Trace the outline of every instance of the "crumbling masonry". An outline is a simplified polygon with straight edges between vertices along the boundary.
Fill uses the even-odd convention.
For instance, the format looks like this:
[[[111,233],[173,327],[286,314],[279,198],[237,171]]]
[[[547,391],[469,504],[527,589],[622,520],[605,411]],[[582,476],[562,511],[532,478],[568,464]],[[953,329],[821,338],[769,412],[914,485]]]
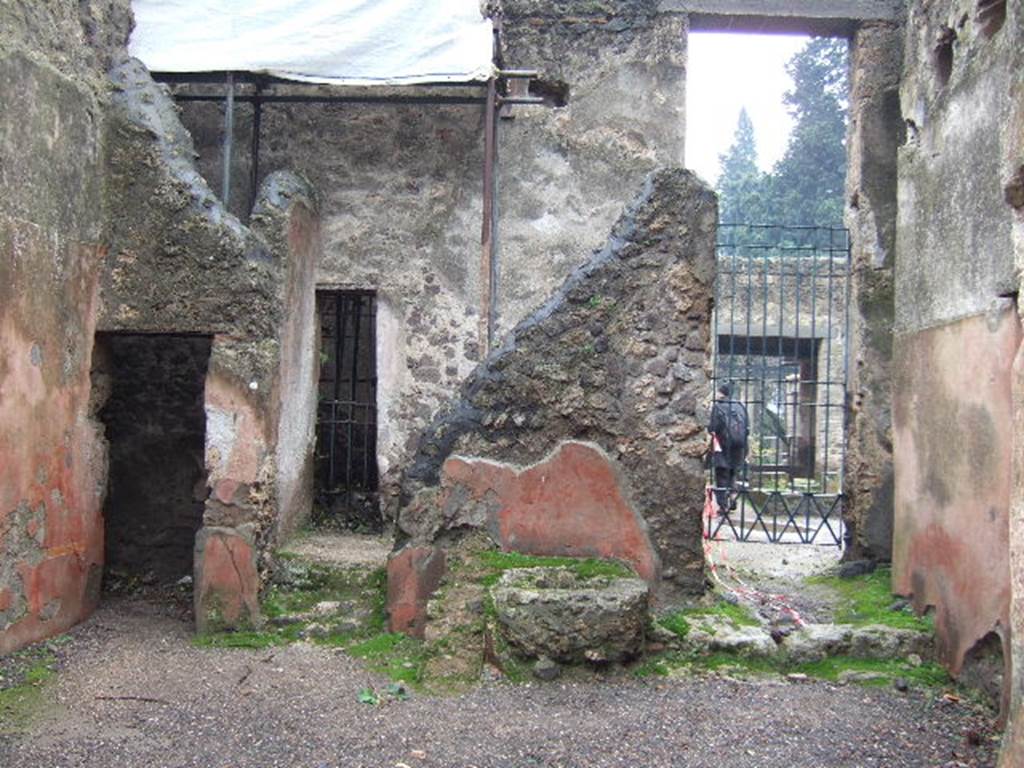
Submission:
[[[942,657],[953,673],[968,672],[980,655],[1001,652],[1008,731],[1001,764],[1024,764],[1024,501],[1018,275],[1024,249],[1024,10],[1006,0],[799,0],[770,4],[731,0],[626,0],[622,2],[507,0],[487,7],[502,23],[502,54],[508,63],[537,67],[545,108],[504,110],[500,126],[495,303],[483,307],[479,240],[483,114],[468,106],[267,107],[260,176],[252,184],[241,156],[228,211],[206,184],[219,175],[219,108],[194,104],[179,110],[139,63],[123,59],[132,17],[128,0],[17,0],[0,5],[0,501],[0,653],[61,631],[88,615],[98,598],[104,564],[132,557],[125,528],[105,535],[125,486],[108,493],[130,448],[107,449],[139,410],[127,374],[181,362],[182,434],[190,440],[180,477],[197,479],[179,498],[192,509],[178,522],[195,548],[197,618],[201,627],[258,621],[256,598],[272,546],[308,515],[317,368],[316,286],[378,292],[379,460],[383,516],[400,527],[399,550],[392,562],[394,621],[415,630],[421,602],[443,566],[442,546],[460,522],[484,528],[505,546],[624,556],[660,590],[699,588],[699,488],[694,455],[701,417],[706,282],[710,277],[707,193],[682,172],[656,170],[682,165],[687,33],[705,29],[778,29],[839,35],[852,41],[846,213],[853,249],[849,456],[845,487],[850,557],[893,561],[896,590],[935,611]],[[619,544],[531,525],[535,510],[583,509],[593,488],[604,489]],[[552,500],[540,480],[570,472],[572,493]],[[646,281],[657,272],[691,281],[680,294]],[[606,235],[640,188],[646,190],[603,250]],[[498,349],[489,357],[479,330],[491,317]],[[245,145],[252,121],[240,110],[235,139]],[[654,296],[675,309],[652,318]],[[671,199],[672,216],[645,219]],[[178,541],[173,562],[188,564]],[[403,581],[403,568],[425,576]]]

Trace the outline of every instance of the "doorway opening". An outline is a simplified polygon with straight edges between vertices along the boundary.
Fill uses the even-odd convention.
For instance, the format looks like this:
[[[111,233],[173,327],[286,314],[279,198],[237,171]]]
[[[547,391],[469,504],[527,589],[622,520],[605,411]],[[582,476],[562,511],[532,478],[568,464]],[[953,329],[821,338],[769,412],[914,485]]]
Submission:
[[[378,493],[377,432],[376,295],[371,291],[346,290],[321,290],[316,293],[320,330],[320,370],[318,404],[316,457],[314,480],[316,502],[314,512],[315,522],[346,530],[376,532],[382,530]]]
[[[97,334],[92,375],[94,388],[106,396],[96,415],[104,426],[109,449],[108,489],[104,506],[105,553],[105,588],[108,592],[177,586],[179,592],[189,593],[195,536],[202,524],[206,494],[204,389],[212,341],[209,336],[120,334]]]

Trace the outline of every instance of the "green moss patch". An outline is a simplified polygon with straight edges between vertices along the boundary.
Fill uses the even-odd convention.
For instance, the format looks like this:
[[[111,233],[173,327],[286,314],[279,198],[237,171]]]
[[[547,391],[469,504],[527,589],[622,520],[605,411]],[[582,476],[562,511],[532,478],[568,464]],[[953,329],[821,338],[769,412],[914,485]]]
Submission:
[[[13,654],[3,660],[0,678],[0,735],[9,735],[24,732],[49,706],[45,693],[46,686],[56,674],[56,657],[51,645],[61,643],[57,640],[31,646]]]
[[[693,626],[697,626],[714,635],[712,624],[708,619],[717,619],[738,626],[760,626],[760,623],[747,607],[742,604],[729,602],[720,599],[712,604],[684,608],[656,618],[658,624],[681,638],[686,636]]]
[[[588,558],[534,556],[513,552],[505,552],[491,550],[479,552],[476,556],[481,567],[488,572],[481,576],[481,583],[485,586],[493,586],[503,573],[513,569],[547,567],[558,567],[570,569],[579,579],[587,579],[601,577],[636,577],[636,573],[626,565],[617,561]]]
[[[424,666],[428,656],[427,650],[422,642],[398,633],[383,633],[348,646],[346,650],[354,657],[364,659],[374,671],[385,675],[394,682],[416,685],[422,683]]]
[[[888,686],[899,677],[923,687],[939,687],[950,686],[953,682],[944,668],[936,664],[928,662],[915,666],[903,660],[896,659],[876,660],[857,659],[845,656],[828,657],[821,661],[795,666],[788,671],[804,673],[811,677],[834,681],[840,680],[844,673],[864,675],[863,679],[854,681],[865,685]]]
[[[776,676],[797,673],[811,678],[833,682],[843,681],[871,687],[888,687],[900,678],[917,687],[940,689],[951,687],[953,683],[946,670],[936,664],[928,662],[915,666],[902,659],[874,660],[838,656],[811,663],[791,664],[778,657],[750,657],[722,652],[696,654],[680,651],[670,651],[644,660],[634,666],[631,671],[636,677],[667,676],[677,672],[691,673],[714,672],[743,677]]]
[[[930,616],[918,617],[909,606],[893,610],[894,604],[900,604],[899,598],[891,593],[891,569],[879,567],[872,573],[848,579],[842,579],[836,576],[817,576],[807,579],[809,584],[825,586],[837,596],[834,618],[836,623],[864,626],[874,624],[880,624],[896,628],[913,630],[930,633],[934,631],[934,619]]]
[[[736,626],[760,626],[760,623],[747,607],[739,603],[731,603],[723,600],[719,600],[710,606],[700,606],[683,610],[682,614],[692,620],[701,617],[712,617],[725,620]]]
[[[685,638],[689,633],[691,626],[684,611],[677,611],[658,618],[657,623],[661,626],[680,638]]]

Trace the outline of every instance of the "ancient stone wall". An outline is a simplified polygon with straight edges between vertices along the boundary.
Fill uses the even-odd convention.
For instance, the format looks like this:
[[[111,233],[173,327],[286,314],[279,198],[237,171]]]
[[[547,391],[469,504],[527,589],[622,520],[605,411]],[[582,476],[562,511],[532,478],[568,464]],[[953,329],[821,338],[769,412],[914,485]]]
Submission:
[[[1020,469],[1013,464],[1016,442],[1011,424],[1019,418],[1020,377],[1010,366],[1022,339],[1014,298],[1018,289],[1021,212],[1014,207],[1013,178],[1024,163],[1024,90],[1020,76],[1024,62],[1024,20],[1019,3],[946,0],[909,3],[900,103],[907,133],[898,155],[898,203],[894,299],[896,327],[893,350],[893,417],[895,478],[894,589],[913,596],[917,607],[934,606],[943,661],[957,673],[967,652],[993,631],[1000,636],[1007,665],[1005,696],[1013,692],[1012,734],[1019,734],[1021,698],[1020,593]],[[1007,746],[1004,764],[1019,765],[1022,753]]]
[[[415,451],[417,436],[487,352],[481,348],[482,279],[480,234],[483,202],[484,88],[447,88],[417,93],[478,96],[482,103],[465,105],[353,104],[263,104],[261,120],[260,175],[284,168],[300,171],[323,194],[324,244],[316,281],[324,288],[375,290],[377,295],[378,456],[384,517],[393,521],[397,509],[401,469]],[[683,145],[685,23],[683,15],[658,13],[654,2],[533,4],[515,1],[490,9],[502,23],[506,64],[541,68],[543,88],[555,90],[547,107],[517,107],[498,126],[497,235],[498,284],[495,298],[500,336],[533,310],[603,239],[633,191],[653,168],[682,161]],[[215,190],[220,191],[223,112],[220,104],[185,104],[182,118],[195,139],[201,172]],[[240,102],[236,106],[230,211],[244,218],[251,193],[252,105]]]
[[[0,654],[42,637],[61,632],[87,614],[98,599],[103,552],[101,506],[106,475],[105,454],[89,409],[89,373],[101,257],[102,185],[102,111],[106,96],[102,73],[112,49],[126,40],[130,15],[127,2],[23,1],[0,5],[0,186],[4,191],[0,199]]]
[[[198,628],[258,622],[259,569],[276,537],[293,530],[309,507],[316,347],[313,273],[318,253],[317,204],[306,182],[287,174],[272,174],[263,181],[248,228],[224,209],[192,164],[192,143],[165,91],[152,81],[140,63],[128,60],[111,72],[117,88],[108,117],[107,188],[109,254],[103,280],[101,331],[201,333],[214,337],[205,384],[207,501],[195,553],[195,597]],[[130,217],[114,213],[131,209]]]
[[[702,456],[707,438],[698,408],[707,391],[710,316],[714,273],[714,237],[717,213],[714,195],[690,172],[666,169],[651,176],[636,202],[621,216],[604,248],[594,253],[539,310],[519,324],[463,385],[458,401],[437,418],[421,439],[416,458],[406,473],[399,522],[401,546],[389,565],[389,591],[402,608],[392,612],[393,629],[418,632],[423,629],[423,599],[443,568],[445,544],[469,529],[483,529],[504,549],[539,554],[612,557],[628,562],[659,591],[699,592],[704,588],[701,523],[704,483]]]
[[[844,513],[847,538],[844,558],[890,561],[892,548],[893,488],[891,393],[892,326],[895,314],[893,279],[895,256],[897,188],[896,153],[906,134],[898,103],[904,29],[898,22],[861,23],[851,41],[851,66],[849,124],[847,145],[846,222],[851,238],[851,287],[848,386],[848,421]]]

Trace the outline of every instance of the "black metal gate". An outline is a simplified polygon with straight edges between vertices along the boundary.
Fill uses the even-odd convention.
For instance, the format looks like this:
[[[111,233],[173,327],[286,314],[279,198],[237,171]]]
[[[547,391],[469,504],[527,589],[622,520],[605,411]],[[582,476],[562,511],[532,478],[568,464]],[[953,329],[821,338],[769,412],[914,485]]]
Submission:
[[[727,382],[733,390],[732,399],[742,402],[748,411],[750,427],[748,452],[728,500],[706,524],[706,536],[718,537],[728,534],[740,541],[811,543],[818,541],[842,546],[842,495],[845,453],[850,253],[848,231],[834,227],[720,224],[718,229],[716,298],[714,318],[714,389]],[[726,499],[721,487],[717,498]]]
[[[364,291],[317,291],[317,302],[321,338],[319,393],[315,463],[316,517],[352,529],[378,529],[381,523],[378,507],[378,470],[376,454],[377,441],[376,306],[374,293]]]

